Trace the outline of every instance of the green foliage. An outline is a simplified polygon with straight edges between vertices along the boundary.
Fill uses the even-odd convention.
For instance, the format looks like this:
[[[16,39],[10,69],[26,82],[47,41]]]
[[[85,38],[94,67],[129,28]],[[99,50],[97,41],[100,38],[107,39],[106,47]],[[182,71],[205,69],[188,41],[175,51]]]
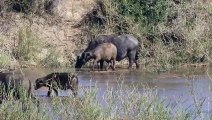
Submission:
[[[167,17],[168,1],[166,0],[159,0],[161,1],[156,0],[148,1],[150,0],[145,1],[141,0],[106,0],[104,3],[106,9],[107,15],[106,17],[107,21],[106,29],[105,31],[110,33],[112,32],[117,34],[128,33],[133,33],[139,36],[142,34],[145,35],[155,35],[156,27],[159,23],[161,23],[165,21]],[[94,28],[98,29],[98,26]],[[100,11],[99,14],[101,14]],[[135,33],[140,33],[138,34]]]
[[[188,0],[187,1],[183,1],[155,0],[112,0],[105,0],[104,2],[106,14],[105,17],[101,9],[97,14],[106,18],[106,23],[103,27],[96,25],[85,26],[86,33],[88,31],[87,35],[97,36],[100,34],[120,34],[127,33],[132,34],[136,36],[140,42],[142,50],[142,56],[140,61],[145,67],[149,69],[160,70],[169,70],[173,68],[182,64],[194,64],[199,63],[210,62],[212,57],[211,52],[210,53],[212,44],[211,39],[210,23],[211,17],[211,5],[206,4],[201,1],[196,0],[192,1]]]
[[[61,63],[65,61],[61,61],[59,60],[62,59],[63,60],[63,58],[60,52],[53,48],[49,48],[48,51],[48,53],[45,57],[45,58],[40,61],[41,65],[45,67],[57,67],[62,66],[63,63]]]
[[[158,24],[159,22],[163,22],[165,20],[166,10],[168,6],[167,5],[168,0],[145,0],[147,1],[143,0],[115,0],[115,3],[118,4],[118,13],[122,15],[131,17],[132,18],[137,22],[143,26],[143,27],[146,26],[151,29],[150,30],[149,32],[153,32],[153,30],[154,26]]]
[[[18,38],[18,42],[14,49],[13,50],[13,55],[14,55],[16,59],[28,61],[36,61],[37,59],[38,54],[39,54],[44,46],[44,45],[40,39],[34,34],[31,32],[30,28],[24,28],[20,29]]]
[[[2,91],[2,88],[4,88],[4,86],[0,85],[1,94],[0,95],[5,95],[8,95],[3,97],[8,99],[4,100],[0,107],[0,118],[3,119],[8,120],[13,119],[30,120],[28,119],[33,120],[39,119],[42,120],[48,120],[48,118],[46,114],[45,116],[43,110],[38,110],[37,104],[38,104],[36,100],[35,102],[35,99],[28,96],[28,91],[21,83],[20,85],[17,89],[13,88],[10,89],[7,94],[6,93]],[[19,91],[20,95],[20,99],[17,100],[14,96],[13,97],[15,91],[16,92]],[[3,92],[3,94],[2,93]]]
[[[80,89],[82,95],[76,98],[71,96],[69,97],[55,97],[47,100],[40,99],[41,101],[39,107],[34,103],[32,98],[27,96],[27,91],[21,87],[19,90],[22,91],[21,98],[20,100],[15,100],[11,93],[7,100],[3,102],[0,107],[0,117],[6,119],[21,119],[25,120],[32,119],[46,120],[57,119],[89,120],[114,120],[118,119],[159,120],[176,120],[183,119],[187,120],[197,118],[204,118],[201,114],[199,117],[197,112],[203,113],[200,108],[200,112],[197,105],[194,104],[195,108],[185,107],[184,102],[181,98],[174,98],[174,101],[170,101],[171,99],[163,97],[162,98],[158,96],[158,89],[154,90],[143,85],[140,85],[144,87],[142,92],[135,86],[132,85],[128,86],[124,86],[120,83],[117,88],[107,87],[103,94],[101,94],[101,98],[98,97],[98,90],[97,86],[89,88]],[[198,98],[193,101],[200,102]],[[195,98],[198,97],[194,95]]]
[[[19,34],[18,42],[16,46],[15,46],[13,50],[13,54],[15,58],[22,61],[26,61],[30,63],[37,64],[41,63],[40,64],[45,67],[58,67],[64,65],[64,59],[61,53],[54,47],[44,43],[38,36],[31,32],[30,28],[22,28],[24,29],[20,29]]]
[[[0,68],[4,68],[8,67],[11,63],[12,60],[10,55],[3,52],[1,52],[0,55]]]

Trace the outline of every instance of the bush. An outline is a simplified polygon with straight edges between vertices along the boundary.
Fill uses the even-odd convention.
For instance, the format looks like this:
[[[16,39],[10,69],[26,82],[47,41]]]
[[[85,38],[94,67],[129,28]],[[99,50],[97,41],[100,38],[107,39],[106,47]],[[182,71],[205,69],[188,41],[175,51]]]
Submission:
[[[20,30],[18,36],[18,41],[16,46],[14,47],[13,52],[14,57],[17,59],[25,61],[37,61],[38,52],[39,54],[44,46],[44,42],[43,44],[42,42],[36,35],[31,32],[30,28],[23,28],[21,29]]]
[[[44,58],[40,60],[41,65],[47,67],[55,67],[64,66],[64,63],[67,61],[64,61],[64,59],[61,53],[57,50],[56,50],[52,47],[53,48],[48,48],[48,52]]]
[[[36,35],[31,32],[30,28],[27,27],[25,28],[20,29],[19,34],[17,45],[13,48],[12,52],[14,57],[18,60],[22,61],[26,61],[35,65],[41,63],[42,66],[49,67],[58,67],[63,65],[68,61],[64,61],[62,54],[53,46],[48,45],[50,44],[45,43]]]
[[[20,12],[28,14],[28,13],[32,13],[41,14],[45,12],[46,13],[52,13],[53,6],[53,2],[56,0],[4,0],[4,2],[7,7],[6,7],[8,11],[13,11]]]
[[[141,0],[131,0],[129,1],[115,0],[115,4],[118,4],[118,13],[124,16],[127,16],[131,18],[136,22],[140,24],[142,27],[146,27],[148,28],[148,32],[153,33],[154,31],[154,27],[159,23],[164,21],[166,16],[166,10],[168,6],[167,3],[169,1],[165,0],[150,0],[152,1],[146,0],[147,1]]]
[[[3,52],[1,52],[0,55],[0,68],[5,68],[10,66],[12,60],[10,55]]]

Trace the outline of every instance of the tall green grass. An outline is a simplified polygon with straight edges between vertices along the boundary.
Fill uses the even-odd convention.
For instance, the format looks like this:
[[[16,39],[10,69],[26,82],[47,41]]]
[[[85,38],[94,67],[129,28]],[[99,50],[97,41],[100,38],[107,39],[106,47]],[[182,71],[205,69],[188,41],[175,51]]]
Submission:
[[[1,118],[8,119],[45,119],[71,119],[76,120],[80,119],[93,120],[113,120],[128,119],[151,120],[187,120],[200,118],[203,119],[208,116],[202,116],[202,111],[201,109],[203,101],[194,94],[192,94],[195,102],[194,109],[187,108],[184,106],[184,102],[181,98],[177,98],[173,101],[165,97],[159,97],[157,89],[151,89],[144,86],[142,92],[135,86],[131,85],[127,87],[119,83],[119,87],[116,88],[108,87],[101,95],[97,93],[99,89],[96,85],[94,88],[86,89],[80,89],[82,94],[76,98],[72,96],[68,97],[56,97],[48,99],[48,102],[40,102],[40,106],[38,107],[33,103],[31,98],[26,98],[23,93],[22,100],[17,100],[11,99],[4,101],[0,108]],[[24,104],[24,109],[22,108]]]
[[[10,55],[4,52],[1,52],[0,55],[0,69],[3,68],[8,68],[11,64],[12,59]]]
[[[42,120],[47,119],[47,118],[42,111],[40,112],[39,108],[36,106],[39,106],[37,100],[28,95],[28,89],[26,89],[24,85],[20,82],[20,84],[17,84],[16,87],[10,85],[7,94],[6,91],[3,89],[6,87],[1,84],[0,89],[0,91],[1,101],[3,97],[4,98],[1,105],[0,106],[0,118],[3,119],[7,120],[16,119],[24,119],[22,120],[33,119],[31,120],[40,119]],[[15,98],[14,95],[14,94],[18,94],[16,93],[20,93],[20,99]]]
[[[42,48],[44,47],[44,43],[33,33],[31,31],[29,27],[25,27],[27,28],[23,28],[19,30],[18,41],[16,46],[14,47],[13,52],[14,55],[16,59],[24,60],[29,61],[36,61],[37,57],[37,54],[41,52]]]
[[[5,42],[3,38],[1,38],[2,36],[0,38],[0,50],[1,48],[0,53],[0,69],[4,68],[2,69],[9,68],[10,67],[12,59],[10,54],[9,53],[5,48],[6,45],[3,43]]]

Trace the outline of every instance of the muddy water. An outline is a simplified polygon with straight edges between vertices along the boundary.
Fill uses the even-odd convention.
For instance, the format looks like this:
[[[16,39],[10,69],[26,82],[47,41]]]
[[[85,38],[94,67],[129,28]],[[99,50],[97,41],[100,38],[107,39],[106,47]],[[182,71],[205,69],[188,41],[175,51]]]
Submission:
[[[174,70],[169,72],[153,73],[143,72],[134,70],[130,71],[121,69],[114,71],[116,72],[108,71],[107,72],[99,71],[91,72],[87,70],[84,70],[77,72],[79,79],[79,83],[80,89],[85,88],[89,89],[97,85],[98,89],[98,99],[100,100],[102,99],[102,95],[105,91],[108,86],[116,88],[121,82],[123,86],[138,85],[139,89],[142,91],[143,88],[141,84],[145,85],[152,89],[157,90],[158,96],[162,98],[166,98],[174,103],[175,101],[177,105],[178,99],[182,99],[184,108],[190,108],[194,107],[194,96],[199,100],[205,100],[204,105],[203,103],[202,109],[205,114],[212,113],[212,91],[209,89],[212,88],[212,68],[197,68],[192,67],[188,68],[183,68],[178,70]],[[69,72],[75,69],[25,69],[24,72],[27,78],[33,81],[34,80],[39,77],[43,77],[43,76],[52,72]],[[33,92],[34,94],[40,96],[46,96],[47,92],[47,88],[42,88]],[[67,96],[70,91],[60,91],[59,94],[61,96]]]

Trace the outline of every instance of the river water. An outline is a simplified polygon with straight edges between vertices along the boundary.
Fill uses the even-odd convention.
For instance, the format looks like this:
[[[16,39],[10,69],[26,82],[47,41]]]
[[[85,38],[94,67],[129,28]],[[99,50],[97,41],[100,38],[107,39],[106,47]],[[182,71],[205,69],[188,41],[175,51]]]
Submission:
[[[190,67],[188,68],[183,68],[166,72],[153,73],[141,71],[133,70],[130,71],[126,69],[118,69],[115,71],[98,71],[92,72],[86,69],[76,72],[79,78],[79,89],[85,88],[89,89],[96,86],[98,89],[98,98],[101,102],[102,94],[104,93],[108,86],[116,88],[117,86],[121,84],[124,86],[137,85],[138,89],[142,91],[144,85],[151,89],[156,90],[159,97],[168,99],[174,103],[179,98],[183,101],[183,105],[186,108],[190,108],[195,107],[194,99],[198,99],[198,101],[204,101],[204,102],[201,108],[204,114],[211,114],[212,112],[212,68],[200,68]],[[50,73],[55,72],[67,72],[74,71],[74,69],[63,68],[59,69],[25,69],[24,72],[26,77],[34,82],[37,78],[42,77]],[[47,88],[42,88],[33,92],[34,94],[40,96],[46,96],[47,92]],[[61,96],[66,96],[68,95],[66,91],[62,91],[58,93]]]

